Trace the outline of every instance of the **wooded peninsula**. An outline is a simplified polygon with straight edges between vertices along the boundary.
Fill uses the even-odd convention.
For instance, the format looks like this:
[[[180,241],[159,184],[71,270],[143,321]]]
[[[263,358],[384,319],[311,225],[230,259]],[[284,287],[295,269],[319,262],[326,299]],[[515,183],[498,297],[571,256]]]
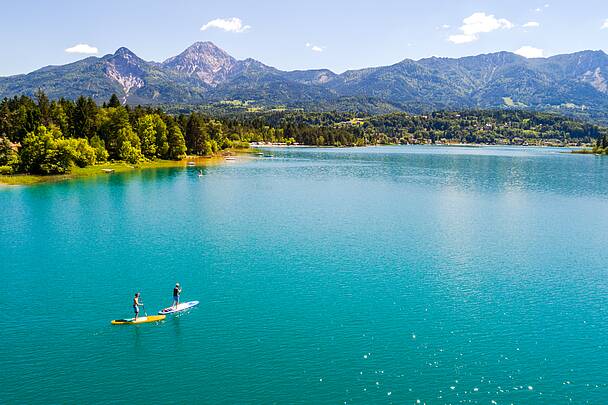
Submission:
[[[402,113],[368,116],[356,113],[332,112],[307,112],[300,110],[235,110],[218,108],[201,111],[187,111],[155,106],[123,106],[115,94],[100,107],[90,98],[81,97],[74,101],[65,99],[51,100],[41,90],[33,98],[26,96],[6,98],[0,102],[0,174],[26,173],[43,175],[68,173],[75,167],[83,168],[102,162],[127,162],[133,164],[158,160],[181,160],[187,155],[208,156],[229,148],[247,147],[250,142],[261,142],[326,146],[359,146],[383,144],[479,144],[580,146],[591,145],[595,154],[608,153],[608,128],[558,115],[520,110],[488,110],[442,111],[421,115]]]

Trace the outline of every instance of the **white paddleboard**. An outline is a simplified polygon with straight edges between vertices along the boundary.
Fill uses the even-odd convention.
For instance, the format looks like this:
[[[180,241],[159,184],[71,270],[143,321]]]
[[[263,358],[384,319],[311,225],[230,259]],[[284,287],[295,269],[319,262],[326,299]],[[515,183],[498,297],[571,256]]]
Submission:
[[[200,301],[188,301],[190,302],[186,302],[178,304],[177,307],[171,306],[163,309],[158,312],[158,314],[163,315],[179,312],[189,309],[198,305]]]

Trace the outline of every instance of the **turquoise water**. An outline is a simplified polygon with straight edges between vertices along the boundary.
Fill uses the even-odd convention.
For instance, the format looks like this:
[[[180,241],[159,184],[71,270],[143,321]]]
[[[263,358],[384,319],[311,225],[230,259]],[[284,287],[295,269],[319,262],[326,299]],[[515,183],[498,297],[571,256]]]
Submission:
[[[5,309],[0,320],[0,403],[307,403],[492,404],[604,404],[608,402],[608,158],[564,154],[552,149],[418,147],[380,147],[355,149],[273,149],[274,158],[253,158],[208,168],[200,179],[195,169],[162,169],[36,186],[0,189],[0,302]],[[157,324],[111,326],[109,320],[129,316],[133,292],[140,291],[149,314],[170,304],[174,282],[182,283],[184,300],[200,299],[200,307]]]

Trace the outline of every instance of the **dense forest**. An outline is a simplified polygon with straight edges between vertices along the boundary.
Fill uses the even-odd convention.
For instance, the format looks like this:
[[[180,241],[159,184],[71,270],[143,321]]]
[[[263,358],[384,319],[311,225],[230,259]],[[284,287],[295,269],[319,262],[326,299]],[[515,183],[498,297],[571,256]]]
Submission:
[[[350,113],[315,113],[296,111],[283,111],[230,114],[226,112],[223,116],[238,120],[249,125],[267,125],[280,128],[291,129],[289,134],[300,143],[338,145],[400,143],[404,144],[445,142],[451,143],[500,144],[539,144],[543,141],[551,142],[557,145],[591,143],[608,133],[608,128],[554,114],[515,110],[468,110],[466,111],[444,111],[434,112],[424,115],[413,115],[406,113],[396,113],[368,116]],[[316,131],[311,134],[307,127],[342,129],[346,134],[336,131],[326,134],[315,135]],[[319,142],[319,135],[323,137]]]
[[[249,111],[243,110],[172,111],[159,107],[123,106],[115,95],[100,107],[90,98],[81,97],[74,101],[65,99],[51,100],[39,90],[33,99],[26,96],[6,98],[0,102],[0,174],[20,173],[53,174],[67,173],[74,166],[82,167],[105,161],[123,161],[134,163],[145,160],[166,159],[181,159],[187,155],[210,155],[227,148],[245,146],[250,142],[278,142],[292,144],[339,146],[361,146],[371,144],[456,143],[509,144],[536,144],[540,141],[550,141],[556,144],[575,144],[596,142],[595,153],[608,153],[608,129],[585,122],[551,114],[515,110],[436,112],[425,115],[412,115],[405,113],[366,116],[361,114],[341,112],[327,112],[319,113],[290,110]]]
[[[136,163],[143,160],[168,159],[181,159],[188,153],[195,155],[210,155],[222,149],[240,145],[240,139],[245,137],[240,128],[232,128],[218,121],[197,113],[175,116],[169,115],[157,108],[122,106],[115,94],[100,107],[90,98],[81,97],[74,101],[63,99],[50,101],[43,92],[38,92],[34,99],[25,96],[5,99],[0,104],[0,172],[5,174],[19,172],[39,174],[59,174],[68,172],[72,166],[82,167],[109,160]]]
[[[608,155],[608,135],[604,134],[604,135],[598,138],[596,144],[593,149],[593,152],[599,154],[604,154]]]

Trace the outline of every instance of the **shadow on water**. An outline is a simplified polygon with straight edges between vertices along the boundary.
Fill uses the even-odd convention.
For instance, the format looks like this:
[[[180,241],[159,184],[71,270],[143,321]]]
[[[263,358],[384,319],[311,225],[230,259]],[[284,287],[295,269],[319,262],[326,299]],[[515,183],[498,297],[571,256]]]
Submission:
[[[177,338],[181,337],[181,332],[180,321],[179,316],[174,316],[172,320],[173,330],[175,333],[175,338]]]
[[[132,329],[134,329],[133,335],[134,334],[133,346],[135,350],[139,352],[139,351],[143,350],[142,343],[141,332],[139,326],[141,325],[133,325],[136,326]]]

